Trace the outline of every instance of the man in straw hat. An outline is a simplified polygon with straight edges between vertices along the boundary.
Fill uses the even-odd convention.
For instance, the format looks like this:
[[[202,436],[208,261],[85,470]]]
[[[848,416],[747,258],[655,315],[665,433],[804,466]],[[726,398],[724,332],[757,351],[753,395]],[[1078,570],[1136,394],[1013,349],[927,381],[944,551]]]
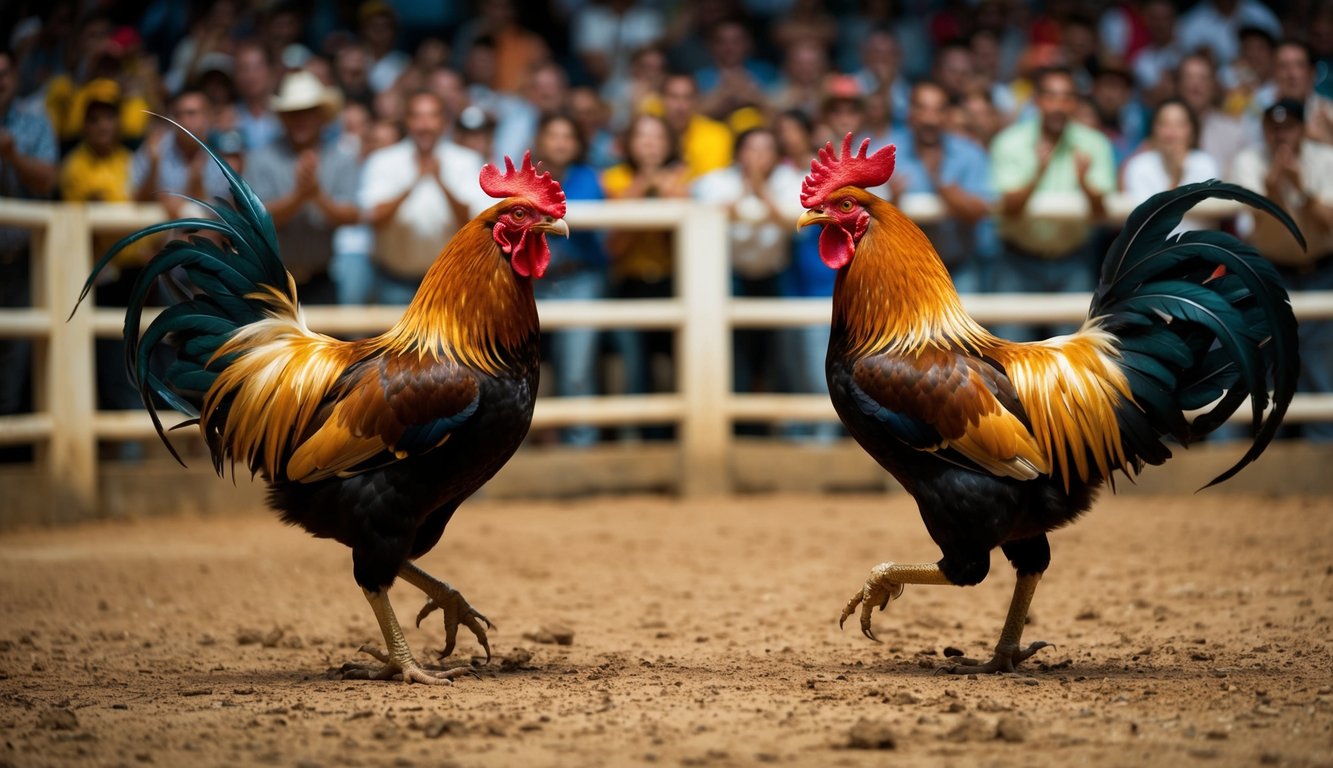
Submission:
[[[341,102],[337,92],[307,70],[286,74],[270,106],[283,125],[283,134],[277,141],[246,156],[247,180],[273,216],[284,261],[298,284],[302,302],[316,304],[336,303],[336,290],[328,271],[333,252],[333,234],[338,226],[358,222],[359,214],[355,201],[359,178],[358,158],[337,142],[322,142],[322,129],[336,114]]]

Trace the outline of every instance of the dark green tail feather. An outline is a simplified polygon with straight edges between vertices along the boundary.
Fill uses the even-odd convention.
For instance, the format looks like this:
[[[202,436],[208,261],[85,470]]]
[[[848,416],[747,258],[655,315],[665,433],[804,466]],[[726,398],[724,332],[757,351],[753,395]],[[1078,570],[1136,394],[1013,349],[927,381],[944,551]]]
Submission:
[[[1117,413],[1127,457],[1134,466],[1160,463],[1171,455],[1161,438],[1169,434],[1185,445],[1219,427],[1249,398],[1252,403],[1253,442],[1242,458],[1204,487],[1225,481],[1257,458],[1276,435],[1293,395],[1300,366],[1296,323],[1288,295],[1275,268],[1250,246],[1222,232],[1189,232],[1169,237],[1189,209],[1208,197],[1236,200],[1277,218],[1304,247],[1305,240],[1291,217],[1266,198],[1235,185],[1214,181],[1188,185],[1156,195],[1134,210],[1107,255],[1089,316],[1102,318],[1104,328],[1117,336],[1128,354],[1121,361],[1137,403],[1124,405]],[[1211,409],[1189,422],[1183,412],[1211,404]]]
[[[223,245],[195,236],[172,240],[159,251],[139,277],[127,307],[124,329],[127,373],[140,394],[160,438],[178,462],[185,464],[167,437],[156,407],[158,399],[190,418],[184,425],[197,423],[203,396],[219,372],[232,362],[230,358],[212,359],[216,350],[240,328],[270,315],[274,305],[248,296],[265,292],[262,286],[272,286],[296,302],[287,271],[278,254],[276,229],[262,202],[236,173],[198,137],[164,117],[200,145],[227,178],[234,204],[219,199],[212,205],[183,195],[218,218],[183,218],[150,226],[122,238],[97,260],[75,305],[74,312],[91,291],[99,274],[127,247],[147,237],[171,230],[218,233],[224,237]],[[142,313],[155,282],[175,270],[185,273],[193,296],[167,308],[140,334]],[[164,344],[172,349],[173,358],[160,375],[152,370],[154,351]]]

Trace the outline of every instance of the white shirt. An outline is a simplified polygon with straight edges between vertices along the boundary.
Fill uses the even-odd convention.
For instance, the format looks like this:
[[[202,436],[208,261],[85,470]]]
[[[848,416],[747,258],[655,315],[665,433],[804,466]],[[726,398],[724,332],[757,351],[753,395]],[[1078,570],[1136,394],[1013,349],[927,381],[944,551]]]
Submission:
[[[1176,36],[1184,50],[1192,51],[1202,46],[1211,49],[1217,61],[1226,66],[1237,58],[1239,51],[1238,33],[1241,28],[1249,26],[1259,27],[1272,35],[1274,39],[1281,39],[1283,35],[1281,23],[1271,10],[1258,0],[1239,0],[1232,16],[1222,16],[1211,0],[1204,0],[1179,18],[1176,29]]]
[[[457,221],[447,200],[436,182],[419,176],[415,146],[409,138],[374,152],[366,160],[362,170],[358,201],[361,210],[367,214],[378,204],[395,199],[411,185],[412,191],[389,222],[376,229],[373,262],[395,275],[409,279],[422,277],[448,241],[465,222]],[[479,174],[484,161],[476,152],[443,140],[434,148],[440,167],[440,175],[454,197],[466,204],[473,217],[496,202],[480,189]]]
[[[1255,245],[1262,255],[1281,266],[1299,266],[1333,252],[1333,232],[1324,232],[1305,214],[1302,197],[1308,195],[1324,205],[1333,205],[1333,146],[1306,139],[1301,143],[1300,160],[1302,190],[1296,190],[1284,185],[1277,202],[1290,214],[1309,242],[1308,249],[1304,251],[1281,223],[1267,214],[1242,215],[1239,229],[1248,241]],[[1271,161],[1266,145],[1261,144],[1244,149],[1233,162],[1234,182],[1260,194],[1267,195],[1265,179]]]
[[[1165,166],[1161,154],[1156,150],[1148,150],[1132,156],[1126,163],[1123,172],[1123,190],[1127,198],[1137,205],[1154,195],[1177,187]],[[1197,149],[1189,152],[1185,159],[1179,185],[1208,181],[1220,177],[1217,164],[1209,154]],[[1173,233],[1192,230],[1213,229],[1208,222],[1186,216]]]
[[[767,193],[787,220],[779,223],[770,219],[768,206],[747,190],[739,168],[733,165],[707,174],[696,180],[691,187],[692,196],[698,201],[718,205],[734,205],[735,215],[729,225],[732,267],[736,273],[745,279],[759,279],[774,276],[790,263],[790,239],[794,231],[794,223],[803,211],[798,202],[803,175],[792,166],[778,165],[767,179]]]

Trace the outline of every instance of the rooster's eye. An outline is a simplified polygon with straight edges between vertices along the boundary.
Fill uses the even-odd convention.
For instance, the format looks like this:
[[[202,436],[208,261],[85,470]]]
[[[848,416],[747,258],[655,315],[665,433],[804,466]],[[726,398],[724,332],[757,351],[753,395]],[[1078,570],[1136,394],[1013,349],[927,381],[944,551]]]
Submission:
[[[850,212],[853,210],[854,204],[851,199],[845,199],[841,202],[840,207],[843,212]]]
[[[521,208],[516,208],[512,213],[512,217],[517,220],[523,219],[526,215],[525,209]]]

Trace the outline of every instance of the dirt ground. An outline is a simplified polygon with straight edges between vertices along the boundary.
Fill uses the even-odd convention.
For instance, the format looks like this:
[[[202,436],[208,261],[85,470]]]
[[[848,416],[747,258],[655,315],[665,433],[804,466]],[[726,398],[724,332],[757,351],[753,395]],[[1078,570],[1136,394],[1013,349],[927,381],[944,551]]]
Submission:
[[[495,661],[448,688],[342,680],[327,674],[379,637],[370,610],[352,580],[347,550],[283,526],[261,510],[222,518],[161,518],[8,534],[0,540],[0,765],[578,766],[619,765],[1070,765],[1333,766],[1333,501],[1204,495],[1106,499],[1078,524],[1053,536],[1053,564],[1038,592],[1025,639],[1055,642],[1017,675],[958,677],[934,674],[950,645],[981,656],[993,645],[1013,586],[1013,572],[997,555],[990,578],[977,588],[914,587],[874,620],[882,645],[836,626],[839,609],[876,563],[938,558],[909,499],[902,496],[751,497],[697,502],[638,497],[542,504],[478,502],[465,506],[423,567],[451,582],[494,621]],[[420,659],[434,659],[444,633],[436,617],[407,634]],[[420,595],[400,584],[393,596],[406,625],[420,605]],[[454,656],[460,664],[480,649],[468,639]]]

